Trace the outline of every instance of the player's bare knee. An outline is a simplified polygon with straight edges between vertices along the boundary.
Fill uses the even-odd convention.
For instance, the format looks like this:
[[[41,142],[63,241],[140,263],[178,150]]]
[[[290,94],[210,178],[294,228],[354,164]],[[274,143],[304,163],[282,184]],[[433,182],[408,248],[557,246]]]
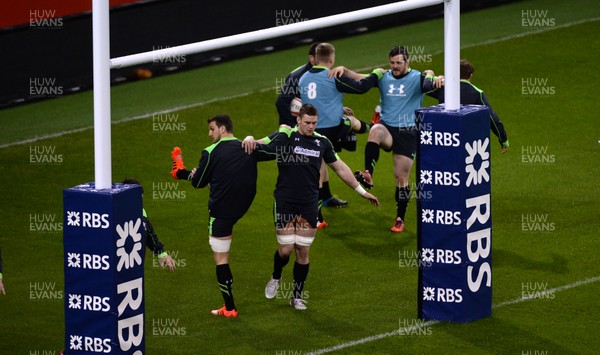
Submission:
[[[391,148],[393,142],[390,134],[384,126],[380,124],[375,124],[377,125],[372,126],[369,132],[368,142],[373,142],[379,145],[383,148],[387,149]]]
[[[279,255],[282,257],[289,257],[294,250],[294,244],[279,244],[278,249]]]
[[[360,130],[361,126],[361,122],[356,117],[352,116],[348,116],[350,120],[351,124],[352,130],[355,131],[355,132]]]
[[[229,262],[229,252],[213,252],[214,256],[214,260],[216,265],[221,265],[228,264]]]
[[[376,124],[371,127],[371,128],[369,132],[368,141],[379,143],[382,141],[385,133],[385,127],[380,124]]]
[[[399,174],[395,174],[396,184],[396,186],[400,187],[404,187],[408,185],[409,179],[408,173],[397,173]]]
[[[301,264],[307,264],[309,261],[309,255],[310,245],[306,245],[298,244],[298,241],[295,246],[296,257],[296,261]],[[306,241],[305,240],[306,244],[311,243],[312,243],[312,239],[310,242]]]

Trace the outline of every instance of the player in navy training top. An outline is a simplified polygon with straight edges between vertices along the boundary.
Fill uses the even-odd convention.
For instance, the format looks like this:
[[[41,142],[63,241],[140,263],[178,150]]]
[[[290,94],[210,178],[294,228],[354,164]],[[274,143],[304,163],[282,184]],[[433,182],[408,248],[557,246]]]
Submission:
[[[263,159],[271,159],[270,155],[261,155],[262,150],[258,149],[251,155],[246,154],[240,142],[233,136],[233,124],[228,115],[218,115],[209,119],[209,134],[215,143],[203,150],[199,165],[191,171],[185,169],[179,148],[175,148],[172,156],[174,163],[172,174],[179,179],[190,180],[195,189],[210,186],[210,191],[208,204],[209,214],[209,243],[214,253],[214,257],[218,284],[225,302],[222,308],[211,311],[212,315],[227,317],[237,317],[238,313],[236,309],[232,292],[233,277],[229,265],[229,253],[234,225],[248,210],[256,194],[257,168],[257,161]]]
[[[373,188],[372,178],[375,166],[379,158],[379,151],[380,147],[387,151],[393,151],[394,172],[396,183],[395,197],[397,210],[396,219],[390,231],[398,233],[404,231],[404,222],[406,209],[410,198],[410,187],[408,183],[408,179],[415,155],[418,142],[418,130],[415,125],[415,110],[421,107],[424,94],[435,89],[436,85],[441,86],[441,78],[435,79],[433,71],[428,70],[423,73],[410,68],[409,54],[405,47],[396,46],[389,53],[389,60],[391,69],[384,74],[377,84],[380,92],[381,118],[380,122],[372,126],[365,149],[365,172],[357,171],[354,176],[366,187]]]
[[[296,118],[291,114],[290,105],[292,101],[295,97],[300,97],[299,86],[298,88],[299,81],[302,75],[313,67],[316,61],[315,56],[316,47],[320,43],[316,42],[310,46],[308,56],[308,63],[293,70],[285,79],[275,104],[279,115],[279,125],[284,124],[293,127],[296,125]]]
[[[293,270],[294,282],[293,294],[289,304],[298,310],[307,309],[302,299],[302,292],[309,269],[309,250],[316,234],[320,169],[323,161],[329,165],[343,181],[375,205],[379,204],[377,198],[365,191],[352,174],[350,169],[336,154],[332,144],[327,138],[315,132],[318,119],[316,107],[305,103],[300,110],[297,120],[297,126],[291,130],[282,129],[280,134],[273,138],[271,142],[258,148],[268,151],[276,157],[279,173],[274,194],[274,217],[278,243],[278,247],[274,256],[274,269],[271,279],[265,289],[265,296],[270,299],[275,297],[283,268],[288,263],[292,250],[297,254]],[[244,144],[253,144],[253,137],[246,137]]]
[[[464,59],[460,61],[460,104],[466,104],[483,105],[488,107],[490,114],[490,127],[493,133],[498,137],[501,148],[501,153],[503,154],[507,152],[509,148],[509,144],[506,131],[496,112],[492,108],[484,92],[470,82],[474,71],[473,65],[468,60]],[[445,95],[444,86],[432,92],[429,92],[428,95],[437,99],[441,105],[445,100]]]

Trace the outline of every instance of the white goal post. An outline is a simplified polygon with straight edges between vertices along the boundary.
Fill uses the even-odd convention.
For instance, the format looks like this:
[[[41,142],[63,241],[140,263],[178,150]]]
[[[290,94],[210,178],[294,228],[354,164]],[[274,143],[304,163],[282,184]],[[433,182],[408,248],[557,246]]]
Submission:
[[[280,26],[178,46],[120,57],[111,59],[109,51],[109,0],[93,0],[92,14],[93,28],[94,132],[95,160],[95,183],[97,189],[111,189],[111,147],[110,124],[111,120],[110,99],[110,69],[151,62],[158,58],[172,57],[192,54],[285,36],[289,35],[382,16],[434,5],[444,3],[444,53],[445,99],[447,111],[460,109],[459,82],[460,39],[460,0],[408,0],[286,25]]]

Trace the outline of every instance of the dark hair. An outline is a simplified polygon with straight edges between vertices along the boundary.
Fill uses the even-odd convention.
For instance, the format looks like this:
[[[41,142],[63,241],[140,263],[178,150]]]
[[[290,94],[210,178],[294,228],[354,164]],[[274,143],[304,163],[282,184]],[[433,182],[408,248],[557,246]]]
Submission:
[[[409,54],[407,48],[406,48],[403,46],[395,46],[390,50],[389,55],[390,58],[398,55],[402,55],[405,61],[409,60],[410,55]]]
[[[313,42],[309,48],[309,50],[308,54],[314,56],[315,56],[316,52],[316,49],[321,42]]]
[[[460,62],[460,79],[469,79],[474,72],[475,68],[468,60],[464,59],[463,58]]]
[[[207,123],[215,122],[218,128],[224,126],[226,130],[226,132],[231,133],[233,133],[233,123],[231,119],[228,115],[217,115],[207,120]]]
[[[316,60],[319,62],[324,62],[328,60],[335,52],[335,47],[332,45],[328,43],[321,43],[317,45],[316,50]]]
[[[127,178],[122,181],[123,184],[134,185],[138,185],[140,186],[142,190],[142,195],[143,193],[143,187],[139,182],[137,179],[133,178]]]
[[[311,104],[307,103],[308,104],[303,104],[298,113],[298,117],[301,118],[305,115],[308,115],[313,116],[318,115],[318,111],[316,107]]]

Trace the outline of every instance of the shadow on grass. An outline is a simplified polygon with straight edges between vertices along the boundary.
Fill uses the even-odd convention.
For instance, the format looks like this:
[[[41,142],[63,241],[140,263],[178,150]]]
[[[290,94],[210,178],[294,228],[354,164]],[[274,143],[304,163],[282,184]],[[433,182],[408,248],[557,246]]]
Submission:
[[[570,354],[574,353],[571,349],[565,348],[557,343],[539,335],[529,331],[523,326],[497,318],[492,316],[472,323],[464,324],[444,323],[434,326],[434,332],[443,332],[458,339],[480,349],[482,354],[487,352],[494,353],[533,354],[551,353],[564,354]],[[540,324],[540,328],[545,326]]]
[[[416,252],[416,227],[410,224],[404,233],[393,233],[389,231],[390,226],[382,222],[381,216],[374,217],[370,216],[367,209],[371,206],[359,206],[362,208],[357,211],[357,206],[352,206],[352,208],[341,209],[335,210],[332,214],[327,209],[325,219],[330,221],[329,228],[318,232],[318,237],[334,239],[339,241],[347,248],[368,258],[379,259],[387,259],[391,256],[394,260],[398,258],[398,251],[413,248]],[[359,218],[361,229],[359,230],[355,229],[355,222]]]
[[[537,270],[546,272],[566,274],[568,270],[568,260],[556,254],[551,254],[551,260],[547,261],[541,261],[526,257],[510,251],[499,249],[494,249],[492,252],[492,263],[493,267],[503,267],[508,266],[526,270]]]

